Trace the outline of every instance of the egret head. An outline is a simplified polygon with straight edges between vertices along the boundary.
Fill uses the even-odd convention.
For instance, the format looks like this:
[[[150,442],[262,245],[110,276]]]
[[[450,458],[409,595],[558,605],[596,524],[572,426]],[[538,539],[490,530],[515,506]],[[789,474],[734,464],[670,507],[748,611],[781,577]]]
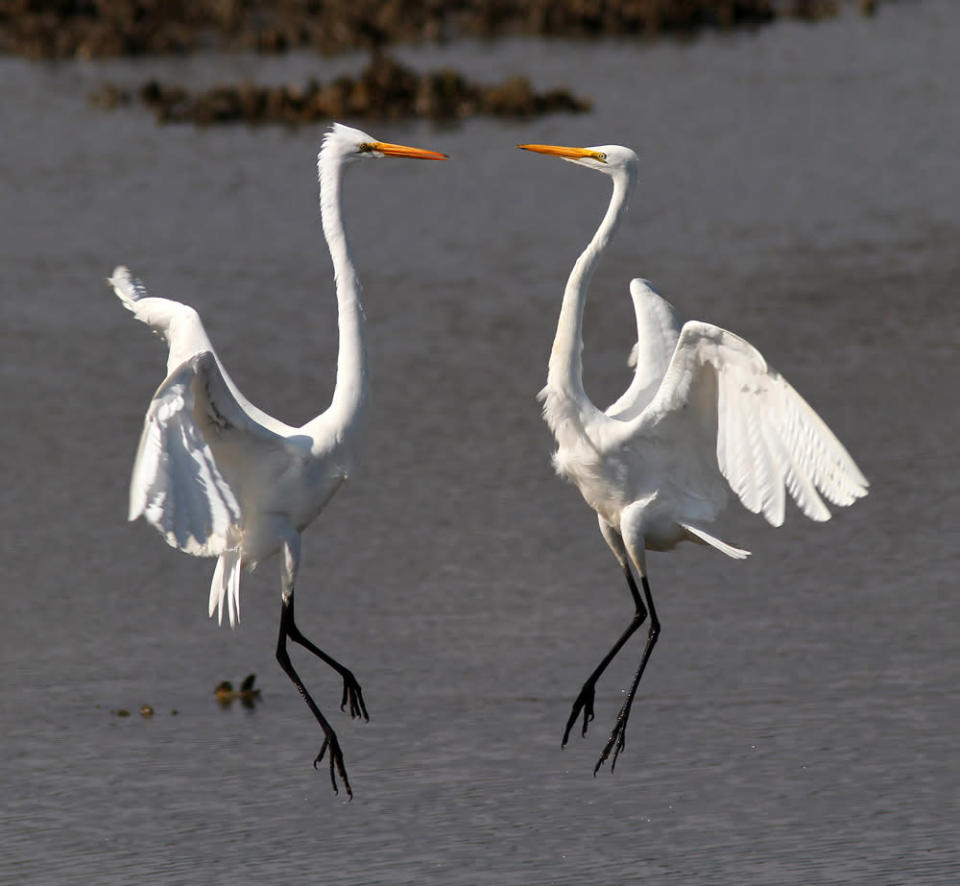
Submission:
[[[327,159],[345,163],[360,159],[379,159],[385,157],[397,157],[418,159],[445,160],[447,156],[441,153],[379,141],[372,136],[360,130],[335,122],[330,130],[325,134],[319,158],[320,163]]]
[[[582,148],[535,144],[521,144],[516,147],[526,150],[559,157],[570,162],[614,176],[620,173],[626,173],[631,176],[635,175],[638,159],[636,154],[629,148],[618,145],[605,145]]]

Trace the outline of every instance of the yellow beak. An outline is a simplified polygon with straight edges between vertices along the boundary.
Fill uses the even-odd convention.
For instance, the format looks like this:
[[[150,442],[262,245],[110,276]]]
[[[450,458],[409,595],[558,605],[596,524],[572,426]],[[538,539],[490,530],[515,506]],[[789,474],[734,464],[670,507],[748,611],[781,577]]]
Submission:
[[[435,160],[444,160],[448,159],[445,154],[428,150],[382,142],[371,142],[370,149],[388,156],[405,158]]]
[[[600,152],[586,148],[569,147],[549,145],[533,144],[522,144],[517,146],[518,148],[534,152],[560,157],[565,159],[574,160],[586,158],[591,158],[600,162],[605,162],[606,157]]]

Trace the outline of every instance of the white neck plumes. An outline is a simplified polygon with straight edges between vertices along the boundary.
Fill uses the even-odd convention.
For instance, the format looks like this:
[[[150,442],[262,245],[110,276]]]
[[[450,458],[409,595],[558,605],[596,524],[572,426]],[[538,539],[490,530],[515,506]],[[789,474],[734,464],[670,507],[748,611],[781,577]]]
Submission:
[[[572,422],[581,427],[598,410],[587,397],[582,383],[582,321],[587,289],[600,255],[614,234],[625,211],[636,177],[632,165],[612,171],[613,191],[607,211],[592,239],[577,260],[567,281],[549,363],[547,384],[541,393],[545,418],[555,433],[565,424]]]
[[[342,221],[341,202],[341,187],[345,162],[343,152],[326,142],[318,157],[322,225],[334,268],[338,313],[339,346],[335,392],[329,409],[317,419],[333,424],[339,439],[352,434],[360,424],[368,396],[366,350],[364,336],[364,315],[359,296],[361,288],[353,264]]]

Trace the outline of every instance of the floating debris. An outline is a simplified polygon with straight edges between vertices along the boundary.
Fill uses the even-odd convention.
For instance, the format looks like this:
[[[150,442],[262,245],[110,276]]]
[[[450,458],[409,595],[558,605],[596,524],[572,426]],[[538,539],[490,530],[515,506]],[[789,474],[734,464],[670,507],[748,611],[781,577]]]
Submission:
[[[160,123],[190,122],[201,125],[241,122],[249,124],[279,123],[297,125],[342,118],[394,119],[415,117],[443,120],[458,119],[478,114],[525,117],[561,111],[575,113],[589,110],[590,103],[561,88],[538,94],[525,77],[514,76],[495,86],[471,84],[457,70],[445,69],[419,74],[385,54],[375,53],[369,65],[356,77],[343,76],[324,84],[312,79],[305,85],[259,86],[251,82],[220,86],[193,94],[183,87],[150,80],[137,91],[137,97],[152,109]],[[134,95],[113,84],[105,84],[89,97],[93,104],[108,109],[130,104]]]
[[[261,690],[254,687],[256,676],[250,673],[242,682],[239,690],[234,690],[232,683],[228,681],[223,681],[217,685],[214,691],[215,697],[222,707],[230,707],[234,701],[239,700],[244,707],[253,708],[255,704],[260,698]]]
[[[155,710],[153,706],[149,704],[144,704],[139,707],[138,711],[141,717],[148,719],[154,716]],[[120,708],[111,711],[110,713],[118,717],[124,718],[132,716],[131,710]],[[171,714],[176,714],[176,711],[172,711]],[[98,710],[101,707],[97,705]]]

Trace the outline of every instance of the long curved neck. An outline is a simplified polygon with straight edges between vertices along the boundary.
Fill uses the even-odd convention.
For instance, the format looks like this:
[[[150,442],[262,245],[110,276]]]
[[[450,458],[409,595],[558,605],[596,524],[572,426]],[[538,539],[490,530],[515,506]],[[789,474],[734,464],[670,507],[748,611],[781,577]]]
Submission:
[[[624,213],[634,182],[634,175],[627,169],[613,177],[613,193],[605,215],[592,239],[577,260],[567,281],[550,358],[546,392],[568,398],[587,408],[592,406],[583,388],[582,377],[582,317],[589,283],[600,256],[615,232]]]
[[[344,165],[338,157],[321,152],[318,163],[322,225],[334,268],[338,313],[339,346],[335,389],[330,407],[323,416],[336,427],[338,437],[346,436],[359,426],[368,396],[367,363],[364,333],[365,319],[359,296],[361,288],[353,264],[342,221],[341,202],[341,189]]]

